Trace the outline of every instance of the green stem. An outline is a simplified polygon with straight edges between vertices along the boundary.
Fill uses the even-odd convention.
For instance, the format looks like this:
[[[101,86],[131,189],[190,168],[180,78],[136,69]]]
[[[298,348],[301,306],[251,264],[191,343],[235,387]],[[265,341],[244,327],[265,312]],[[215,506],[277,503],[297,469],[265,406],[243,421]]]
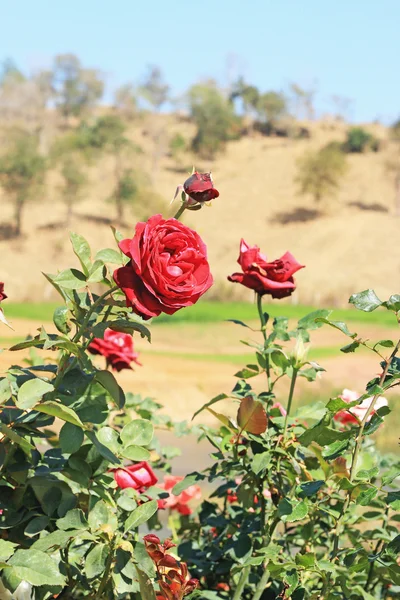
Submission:
[[[298,370],[299,369],[293,368],[293,374],[292,376],[290,388],[288,400],[287,410],[284,423],[283,434],[283,440],[282,438],[283,443],[285,442],[289,417],[291,409],[294,392],[296,382],[297,378]]]
[[[107,560],[105,570],[98,589],[96,595],[94,596],[94,600],[104,600],[103,593],[108,583],[110,577],[110,573],[113,561],[114,555],[114,550],[112,546],[110,546],[110,553]]]
[[[352,482],[354,478],[357,466],[358,459],[362,443],[364,430],[369,417],[380,394],[378,391],[374,396],[362,420],[357,437],[352,459],[349,477],[350,482]],[[338,554],[342,520],[349,506],[351,497],[351,492],[349,491],[346,497],[336,524],[336,529],[333,540],[333,548],[332,557],[335,558]],[[389,358],[385,361],[386,363],[379,380],[379,387],[381,387],[385,379],[392,360],[398,352],[400,347],[400,338]]]
[[[262,295],[257,293],[257,307],[261,324],[261,331],[263,335],[264,339],[264,350],[266,350],[268,346],[267,336],[266,327],[267,329],[267,324],[263,310],[262,305]],[[265,354],[266,365],[265,369],[267,377],[268,387],[268,392],[271,392],[272,386],[271,387],[270,365],[269,358],[269,354]]]
[[[106,297],[110,295],[114,292],[119,289],[118,286],[114,286],[101,295],[97,299],[90,307],[77,332],[71,342],[77,343],[82,336],[90,320],[90,318],[94,311],[102,302]]]
[[[261,597],[263,593],[268,582],[270,576],[270,572],[268,571],[267,566],[269,561],[266,561],[263,566],[264,570],[263,574],[257,586],[254,594],[252,600],[259,600]]]
[[[247,566],[242,569],[237,587],[234,595],[232,600],[241,600],[242,596],[242,594],[246,585],[247,584],[250,573],[250,566]]]
[[[174,216],[174,217],[177,221],[183,213],[185,211],[186,207],[185,203],[182,203],[181,206],[177,212]]]

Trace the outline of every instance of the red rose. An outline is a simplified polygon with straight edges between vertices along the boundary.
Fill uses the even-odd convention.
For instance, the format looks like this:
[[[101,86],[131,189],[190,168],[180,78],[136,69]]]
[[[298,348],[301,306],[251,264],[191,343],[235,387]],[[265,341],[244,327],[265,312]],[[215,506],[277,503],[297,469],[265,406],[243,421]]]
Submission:
[[[4,283],[2,282],[0,282],[0,302],[5,299],[7,298],[7,296],[4,292]]]
[[[137,223],[134,238],[120,241],[119,247],[131,260],[129,264],[116,270],[113,279],[125,294],[127,306],[131,306],[135,312],[146,320],[162,313],[173,314],[181,308],[193,305],[210,287],[213,281],[207,258],[206,247],[197,233],[173,218],[165,220],[161,215],[155,215],[145,223]]]
[[[195,172],[184,182],[183,187],[184,191],[190,198],[199,203],[206,202],[218,197],[220,192],[214,188],[211,173],[201,173]]]
[[[238,261],[243,271],[242,273],[235,273],[228,277],[228,280],[240,283],[246,287],[254,290],[261,295],[268,294],[275,298],[283,298],[291,295],[296,287],[293,277],[294,273],[303,267],[295,259],[288,251],[281,258],[269,263],[265,255],[260,252],[258,246],[250,247],[242,238],[240,246],[240,253]]]
[[[134,350],[132,336],[128,334],[114,331],[110,329],[106,329],[104,335],[104,339],[96,338],[91,342],[88,348],[89,352],[93,354],[100,354],[106,358],[107,365],[111,365],[114,370],[119,371],[126,369],[131,369],[130,363],[133,361],[137,364],[141,366],[141,364],[138,360],[138,354]]]
[[[177,496],[171,493],[172,488],[178,483],[183,480],[184,477],[168,475],[164,475],[164,483],[158,485],[159,487],[170,493],[169,494],[168,498],[159,500],[159,508],[165,509],[176,510],[183,515],[190,515],[192,512],[192,508],[187,504],[193,499],[201,499],[201,488],[197,485],[192,485]]]
[[[156,484],[158,480],[151,467],[147,462],[140,462],[126,467],[114,470],[114,478],[118,487],[122,489],[131,488],[141,491]]]

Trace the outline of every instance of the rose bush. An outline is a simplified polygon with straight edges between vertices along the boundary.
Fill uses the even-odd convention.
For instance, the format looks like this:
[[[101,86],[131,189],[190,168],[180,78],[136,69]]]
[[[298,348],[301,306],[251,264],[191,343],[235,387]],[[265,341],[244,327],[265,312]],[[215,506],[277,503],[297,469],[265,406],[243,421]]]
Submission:
[[[217,420],[218,426],[192,425],[169,418],[155,400],[124,392],[111,370],[100,369],[90,360],[93,350],[104,355],[110,366],[131,366],[133,347],[124,336],[151,338],[147,320],[164,312],[170,314],[197,301],[212,283],[205,246],[197,234],[177,220],[156,216],[138,225],[131,240],[114,231],[118,247],[99,250],[94,257],[85,238],[71,233],[71,243],[81,266],[46,275],[63,302],[54,312],[52,333],[45,329],[10,348],[11,352],[30,350],[22,365],[13,364],[0,378],[0,558],[1,594],[15,599],[28,592],[33,599],[140,600],[229,600],[395,600],[400,590],[399,548],[400,471],[398,457],[382,456],[375,447],[372,435],[390,420],[390,408],[382,401],[400,382],[400,341],[364,339],[324,309],[315,310],[296,322],[274,314],[274,304],[263,306],[263,297],[283,298],[295,290],[294,273],[302,267],[289,253],[270,264],[258,249],[242,242],[239,261],[243,271],[229,278],[255,290],[260,329],[251,328],[251,339],[243,342],[254,350],[255,358],[235,373],[235,384],[196,410],[195,418],[206,410]],[[342,352],[354,352],[362,347],[375,355],[381,373],[370,380],[361,395],[347,393],[304,406],[297,406],[297,384],[300,379],[311,384],[325,369],[306,355],[311,332],[327,324],[349,338]],[[176,449],[161,444],[159,432],[180,436],[190,434],[211,445],[210,467],[182,478],[171,475]],[[400,323],[400,294],[382,302],[371,289],[352,296],[349,301],[360,311],[386,310]],[[213,185],[205,173],[186,186],[191,195]],[[162,542],[156,532],[169,526],[172,538]],[[189,207],[185,196],[176,217]],[[227,410],[216,407],[224,399]]]

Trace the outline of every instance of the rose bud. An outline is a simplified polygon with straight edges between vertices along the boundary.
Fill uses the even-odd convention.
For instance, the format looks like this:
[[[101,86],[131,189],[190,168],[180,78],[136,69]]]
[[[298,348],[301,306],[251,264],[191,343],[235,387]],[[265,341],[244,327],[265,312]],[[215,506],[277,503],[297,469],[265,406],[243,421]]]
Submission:
[[[4,283],[2,282],[0,282],[0,302],[6,299],[7,297],[7,296],[4,292]]]
[[[187,195],[193,200],[199,203],[207,202],[219,196],[219,192],[214,188],[211,173],[201,173],[195,172],[183,183],[183,188]]]
[[[122,489],[131,488],[141,491],[156,484],[158,480],[150,466],[147,462],[138,462],[140,463],[133,464],[127,467],[116,469],[114,472],[114,478],[118,487]]]

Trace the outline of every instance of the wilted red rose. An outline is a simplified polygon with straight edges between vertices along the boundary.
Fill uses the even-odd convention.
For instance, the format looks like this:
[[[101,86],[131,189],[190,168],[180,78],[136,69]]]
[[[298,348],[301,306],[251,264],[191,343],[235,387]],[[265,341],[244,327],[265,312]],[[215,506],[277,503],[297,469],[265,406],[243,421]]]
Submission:
[[[183,515],[188,515],[193,512],[191,508],[188,504],[192,499],[201,499],[201,488],[197,485],[192,485],[177,496],[171,493],[172,488],[184,478],[180,476],[165,475],[163,483],[159,484],[159,487],[170,493],[168,498],[159,500],[159,508],[165,509],[176,510]]]
[[[246,287],[254,290],[261,295],[268,294],[275,298],[283,298],[291,295],[296,287],[293,277],[294,273],[304,267],[295,260],[291,253],[287,252],[279,259],[269,262],[267,261],[267,257],[261,253],[258,246],[250,247],[242,238],[240,246],[240,253],[238,261],[243,271],[242,273],[235,273],[228,277],[228,280],[240,283]]]
[[[143,461],[121,468],[114,470],[114,478],[119,488],[123,489],[128,488],[132,488],[141,491],[156,484],[158,480],[152,469],[148,463]]]
[[[114,331],[110,329],[106,329],[104,335],[104,339],[96,338],[91,342],[88,348],[89,352],[93,354],[100,354],[106,358],[107,365],[110,365],[114,370],[119,371],[126,369],[131,369],[131,362],[135,362],[136,364],[142,366],[138,359],[139,354],[134,351],[133,340],[132,336],[126,333]]]
[[[183,183],[183,188],[185,192],[190,198],[199,203],[207,202],[219,196],[218,190],[214,188],[211,173],[201,173],[195,172]]]
[[[0,303],[3,299],[4,301],[7,297],[7,296],[4,292],[4,283],[2,282],[0,282]]]
[[[145,223],[137,223],[134,238],[120,241],[119,247],[131,260],[127,265],[114,271],[114,280],[125,294],[127,306],[131,306],[135,312],[147,320],[162,313],[173,314],[181,308],[193,305],[210,287],[213,281],[207,258],[206,247],[197,233],[173,218],[165,220],[161,215],[155,215]]]

